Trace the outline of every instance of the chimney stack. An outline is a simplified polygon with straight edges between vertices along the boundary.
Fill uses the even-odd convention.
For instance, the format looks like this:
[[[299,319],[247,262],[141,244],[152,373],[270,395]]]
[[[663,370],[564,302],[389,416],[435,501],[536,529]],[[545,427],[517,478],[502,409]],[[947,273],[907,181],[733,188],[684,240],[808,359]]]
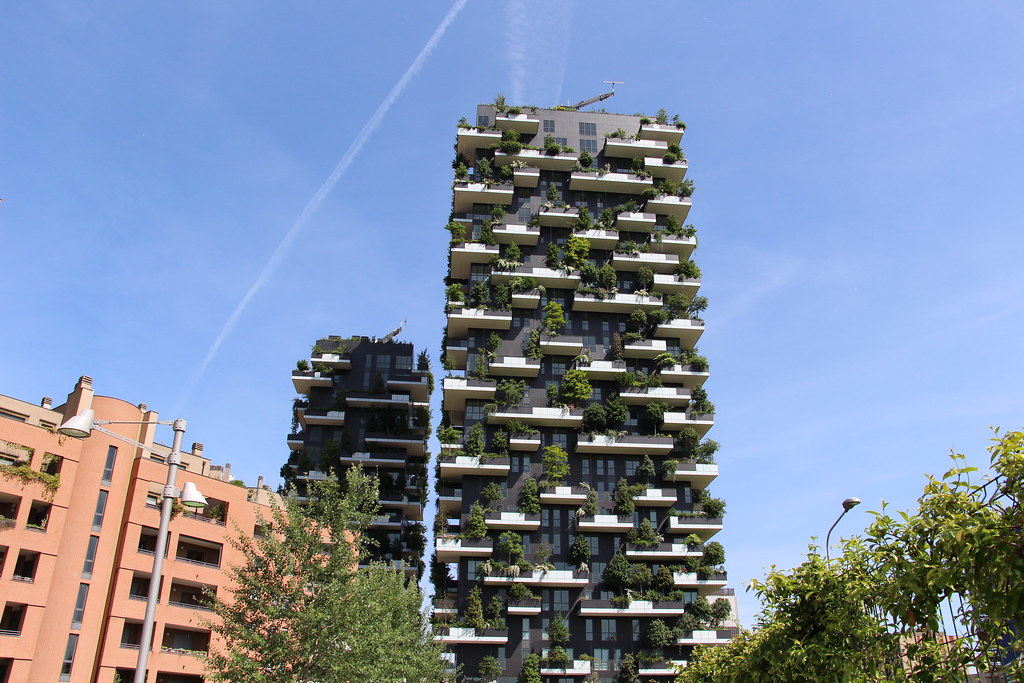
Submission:
[[[53,398],[46,396],[44,396],[40,404],[42,408],[47,409],[51,409]]]

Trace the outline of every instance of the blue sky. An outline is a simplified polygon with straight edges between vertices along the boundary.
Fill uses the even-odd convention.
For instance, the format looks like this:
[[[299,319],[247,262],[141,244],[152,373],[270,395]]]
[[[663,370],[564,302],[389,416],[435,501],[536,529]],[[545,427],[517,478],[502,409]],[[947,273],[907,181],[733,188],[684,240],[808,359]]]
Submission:
[[[203,372],[198,372],[219,334],[296,220],[454,5],[439,3],[254,2],[18,3],[7,7],[0,33],[0,225],[5,331],[0,337],[0,393],[26,399],[63,398],[80,374],[93,375],[97,392],[126,398],[190,422],[187,437],[248,482],[263,474],[276,483],[290,421],[290,370],[319,334],[384,334],[408,318],[406,339],[439,357],[454,123],[500,91],[513,103],[549,106],[603,92],[603,80],[626,81],[606,104],[610,112],[676,112],[690,125],[683,142],[697,186],[690,218],[698,229],[709,329],[699,345],[711,363],[722,476],[713,490],[729,502],[723,542],[736,588],[769,565],[794,566],[812,535],[823,536],[848,495],[865,500],[838,528],[844,534],[863,527],[882,498],[907,508],[921,491],[925,472],[941,472],[953,447],[983,464],[990,424],[1014,429],[1024,424],[1020,339],[1024,334],[1024,278],[1020,269],[1024,134],[1024,13],[1018,3],[536,2],[467,2],[340,178],[250,301]],[[756,601],[741,595],[744,622],[749,623]]]

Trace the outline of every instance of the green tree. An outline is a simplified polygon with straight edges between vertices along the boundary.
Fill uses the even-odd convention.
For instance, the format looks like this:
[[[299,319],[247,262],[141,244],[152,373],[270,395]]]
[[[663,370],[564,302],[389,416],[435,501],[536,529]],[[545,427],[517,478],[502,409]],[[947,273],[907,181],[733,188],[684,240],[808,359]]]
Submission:
[[[631,586],[633,582],[633,576],[632,566],[622,551],[616,553],[606,567],[602,575],[602,580],[606,585],[614,590],[619,591],[623,590]]]
[[[648,645],[653,648],[662,648],[667,647],[673,644],[673,635],[671,630],[662,619],[656,619],[651,622],[646,635],[646,640]]]
[[[520,512],[528,514],[539,514],[541,510],[537,480],[531,477],[525,480],[522,488],[520,492],[519,507]]]
[[[546,267],[553,269],[559,269],[561,266],[560,250],[556,242],[549,242],[547,248],[545,263]]]
[[[541,664],[541,660],[539,655],[535,653],[531,653],[523,659],[522,668],[519,677],[519,683],[542,683],[542,678],[540,672]]]
[[[583,564],[589,563],[591,556],[590,546],[585,536],[581,535],[577,535],[569,551],[569,562],[578,567]]]
[[[478,630],[482,630],[486,628],[487,624],[484,618],[480,586],[473,586],[467,596],[464,613],[464,619],[466,624],[471,627]]]
[[[544,316],[542,326],[545,331],[551,335],[557,335],[566,324],[563,307],[555,301],[551,301],[544,307],[543,312]]]
[[[565,479],[569,474],[570,470],[568,462],[568,455],[564,449],[557,445],[549,445],[544,448],[543,471],[546,479],[553,485],[557,486],[563,484]]]
[[[641,481],[650,482],[654,480],[657,475],[657,471],[653,461],[650,456],[645,454],[641,460],[641,462],[637,469],[636,474]]]
[[[573,406],[578,405],[589,399],[593,390],[585,372],[579,369],[573,369],[566,372],[562,379],[559,392],[561,400],[567,404]]]
[[[589,255],[590,244],[588,239],[575,235],[570,235],[563,249],[564,253],[563,265],[567,268],[580,269],[585,262]],[[589,216],[587,221],[589,224]]]
[[[478,669],[478,675],[482,683],[494,683],[503,671],[503,669],[498,659],[493,656],[489,655],[483,658],[480,663]]]
[[[489,507],[499,502],[504,499],[504,494],[501,487],[497,482],[491,481],[485,486],[481,492],[481,497]]]
[[[474,501],[471,506],[470,512],[464,532],[461,537],[472,540],[477,540],[485,538],[487,534],[487,529],[484,510],[479,501]]]

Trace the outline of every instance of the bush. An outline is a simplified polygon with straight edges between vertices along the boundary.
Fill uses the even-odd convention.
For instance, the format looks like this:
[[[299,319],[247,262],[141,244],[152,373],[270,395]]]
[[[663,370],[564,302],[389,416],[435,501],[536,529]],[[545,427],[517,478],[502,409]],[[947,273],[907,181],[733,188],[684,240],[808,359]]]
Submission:
[[[565,479],[569,474],[570,470],[568,462],[568,455],[564,449],[557,445],[549,445],[544,448],[543,471],[546,479],[553,485],[562,485]]]
[[[464,619],[467,625],[478,630],[482,630],[486,628],[487,624],[484,618],[481,595],[481,591],[479,586],[474,586],[470,591],[467,597],[464,616]]]
[[[539,514],[541,510],[537,480],[529,476],[525,481],[520,493],[519,506],[520,512],[527,514]]]
[[[724,564],[726,560],[725,555],[724,548],[720,542],[709,542],[704,547],[703,560],[709,565],[719,566]]]
[[[522,583],[513,583],[509,586],[508,593],[508,599],[511,601],[537,600],[539,597],[532,593],[526,585]]]
[[[550,242],[547,247],[545,262],[546,267],[553,269],[557,269],[561,267],[561,258],[560,251],[557,244],[554,242]]]
[[[472,505],[466,527],[460,537],[469,540],[479,540],[485,538],[487,534],[487,529],[484,512],[483,508],[478,501],[474,501]]]
[[[585,372],[578,369],[574,369],[566,372],[562,379],[559,392],[561,400],[570,405],[578,405],[590,398],[593,390]]]
[[[478,675],[483,683],[493,683],[500,675],[503,671],[501,664],[494,656],[488,655],[482,659],[478,668]]]
[[[605,431],[607,419],[605,407],[600,403],[592,403],[585,408],[583,415],[582,431],[587,432],[595,433]]]
[[[585,169],[589,168],[593,162],[593,157],[585,150],[580,153],[579,159],[579,163],[582,168]]]
[[[555,335],[559,334],[566,324],[563,308],[557,301],[551,301],[544,307],[543,328],[548,334]]]
[[[590,545],[585,536],[581,535],[577,535],[570,549],[568,558],[570,563],[578,567],[582,564],[589,562],[591,557]]]
[[[646,641],[649,647],[656,648],[663,648],[673,645],[673,635],[671,630],[662,619],[656,619],[651,622],[646,635]]]
[[[563,265],[567,268],[578,269],[582,267],[589,255],[590,247],[589,240],[572,234],[565,243]]]

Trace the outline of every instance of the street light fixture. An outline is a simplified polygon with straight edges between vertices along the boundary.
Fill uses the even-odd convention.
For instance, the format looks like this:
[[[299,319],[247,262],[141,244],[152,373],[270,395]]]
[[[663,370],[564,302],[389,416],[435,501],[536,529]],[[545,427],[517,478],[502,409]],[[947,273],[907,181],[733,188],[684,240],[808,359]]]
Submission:
[[[96,420],[94,410],[85,409],[62,424],[57,430],[59,434],[78,439],[86,438],[96,431],[159,456],[163,455],[143,444],[104,428],[107,424],[155,424],[171,426],[174,432],[171,450],[164,460],[168,470],[162,499],[160,523],[157,536],[152,570],[136,668],[132,683],[145,683],[154,626],[156,607],[162,578],[163,550],[166,546],[173,503],[176,499],[180,499],[182,505],[189,508],[202,508],[208,503],[193,482],[186,482],[181,490],[175,486],[178,470],[181,465],[181,448],[187,421],[181,419],[153,422]]]
[[[830,528],[826,537],[826,559],[830,561],[829,544],[830,536],[833,530],[846,513],[850,511],[854,507],[860,504],[861,500],[855,497],[848,497],[842,503],[843,511]]]

